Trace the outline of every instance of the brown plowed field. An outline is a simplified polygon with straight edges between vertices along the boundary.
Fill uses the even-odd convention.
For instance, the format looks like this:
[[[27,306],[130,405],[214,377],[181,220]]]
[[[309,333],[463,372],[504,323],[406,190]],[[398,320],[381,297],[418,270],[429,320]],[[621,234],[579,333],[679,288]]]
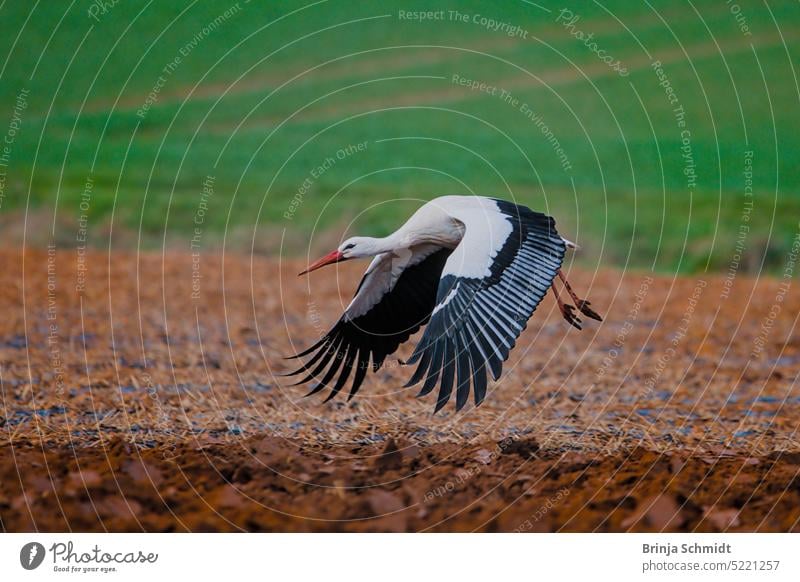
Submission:
[[[639,272],[569,270],[572,283],[606,317],[602,325],[587,321],[582,332],[567,326],[549,297],[541,304],[485,403],[456,414],[452,405],[432,416],[434,396],[417,400],[414,389],[401,389],[409,373],[394,360],[365,383],[355,400],[304,397],[307,387],[293,387],[276,375],[291,368],[283,358],[309,344],[333,323],[355,288],[363,264],[348,264],[299,280],[296,274],[305,262],[234,256],[176,254],[122,254],[4,250],[0,256],[0,383],[0,524],[5,531],[207,531],[212,530],[323,531],[593,531],[662,530],[797,531],[800,527],[800,388],[800,338],[796,332],[800,293],[781,279],[712,276],[668,277]]]

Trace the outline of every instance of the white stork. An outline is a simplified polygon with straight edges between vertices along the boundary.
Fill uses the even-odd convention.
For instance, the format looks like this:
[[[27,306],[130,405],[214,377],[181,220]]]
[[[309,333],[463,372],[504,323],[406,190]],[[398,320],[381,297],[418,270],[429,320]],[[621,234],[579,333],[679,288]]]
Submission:
[[[418,396],[427,395],[440,383],[435,414],[449,401],[455,384],[457,411],[466,404],[472,384],[476,406],[483,402],[487,387],[487,371],[497,381],[510,351],[548,289],[552,287],[563,317],[576,328],[582,328],[572,305],[564,304],[554,284],[557,275],[580,312],[600,322],[602,318],[591,309],[589,302],[578,298],[560,270],[566,247],[576,247],[557,233],[553,218],[508,201],[472,196],[444,196],[426,203],[399,229],[385,238],[353,237],[303,271],[300,276],[330,264],[357,258],[374,257],[342,317],[317,343],[293,357],[311,356],[301,368],[287,375],[307,374],[297,385],[316,379],[318,383],[308,395],[314,394],[333,384],[328,400],[338,395],[355,369],[348,398],[355,396],[369,369],[379,370],[386,358],[422,326],[428,324],[408,364],[419,363],[406,387],[425,381]]]

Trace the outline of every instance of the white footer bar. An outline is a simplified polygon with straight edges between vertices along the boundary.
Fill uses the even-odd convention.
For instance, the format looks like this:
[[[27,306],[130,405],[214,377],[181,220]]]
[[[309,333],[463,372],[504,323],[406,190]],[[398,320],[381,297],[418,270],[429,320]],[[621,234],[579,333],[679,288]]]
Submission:
[[[251,580],[255,573],[260,581],[292,579],[357,582],[382,580],[406,582],[440,576],[456,581],[579,579],[641,580],[646,579],[693,580],[800,580],[800,536],[788,534],[328,534],[0,534],[0,570],[5,580],[96,579],[120,581],[167,580],[167,576],[184,576],[183,580]]]

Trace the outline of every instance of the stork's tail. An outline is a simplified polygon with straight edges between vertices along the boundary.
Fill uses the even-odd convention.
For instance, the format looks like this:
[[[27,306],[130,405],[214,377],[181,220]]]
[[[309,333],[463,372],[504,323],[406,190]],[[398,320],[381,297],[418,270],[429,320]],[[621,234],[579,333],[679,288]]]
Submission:
[[[567,248],[576,249],[574,250],[579,250],[580,248],[578,245],[571,241],[563,237],[561,237]]]

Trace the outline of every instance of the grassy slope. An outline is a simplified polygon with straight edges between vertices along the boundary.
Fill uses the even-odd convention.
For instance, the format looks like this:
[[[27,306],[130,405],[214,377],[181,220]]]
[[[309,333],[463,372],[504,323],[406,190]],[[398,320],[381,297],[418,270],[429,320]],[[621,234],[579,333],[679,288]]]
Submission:
[[[325,2],[275,22],[300,3],[240,3],[241,10],[205,38],[167,78],[156,103],[143,120],[136,114],[164,68],[201,29],[232,4],[175,2],[141,7],[122,2],[95,23],[82,8],[43,2],[22,28],[30,9],[25,3],[6,3],[2,10],[7,29],[21,32],[12,52],[15,35],[0,37],[0,57],[9,56],[0,87],[6,117],[20,88],[30,88],[29,106],[13,151],[1,213],[57,206],[60,241],[74,244],[80,199],[87,176],[94,180],[90,212],[92,243],[105,246],[112,215],[115,228],[143,229],[145,246],[160,243],[162,235],[187,247],[206,174],[217,176],[204,225],[204,245],[218,244],[226,230],[240,244],[249,243],[255,225],[258,248],[270,250],[276,232],[288,227],[295,244],[305,240],[313,228],[342,228],[356,217],[356,230],[381,234],[393,230],[420,199],[464,191],[512,197],[555,214],[564,230],[587,245],[586,260],[669,270],[725,269],[731,259],[744,202],[744,151],[754,150],[755,207],[747,242],[747,264],[756,268],[765,253],[769,267],[780,270],[800,215],[800,139],[797,134],[798,91],[792,69],[799,70],[796,51],[788,56],[769,13],[752,2],[741,3],[753,36],[743,36],[724,3],[697,3],[703,21],[682,3],[658,8],[669,29],[650,8],[619,1],[582,9],[577,28],[594,33],[599,45],[631,69],[629,78],[618,77],[554,21],[559,4],[549,14],[526,4],[458,3],[458,10],[521,25],[530,32],[527,40],[513,39],[473,23],[401,21],[390,4]],[[698,177],[696,189],[688,192],[676,122],[643,48],[660,60],[686,111]],[[566,151],[573,168],[565,172],[541,131],[516,108],[495,97],[452,84],[453,73],[504,88],[542,117]],[[312,184],[290,221],[282,216],[310,171],[344,146],[367,141],[367,150],[337,162]],[[800,9],[788,3],[772,7],[789,47],[800,29]],[[308,68],[338,57],[345,57],[304,74]],[[403,2],[396,6],[409,11],[414,3]]]

